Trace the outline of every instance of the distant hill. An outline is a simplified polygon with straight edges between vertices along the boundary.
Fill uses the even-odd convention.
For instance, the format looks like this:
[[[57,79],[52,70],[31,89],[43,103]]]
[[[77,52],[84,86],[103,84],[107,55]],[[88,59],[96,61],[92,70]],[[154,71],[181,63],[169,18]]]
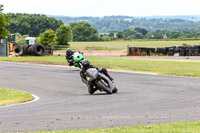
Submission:
[[[69,25],[72,22],[77,22],[84,21],[89,23],[101,33],[106,32],[115,32],[122,31],[128,28],[132,28],[139,27],[147,29],[148,31],[160,29],[179,30],[181,31],[186,30],[192,31],[196,30],[200,30],[200,15],[185,15],[181,16],[145,16],[141,17],[123,16],[114,16],[94,17],[78,17],[58,16],[50,16],[62,21],[63,21],[65,25]]]
[[[150,17],[147,16],[146,18],[157,18],[170,19],[177,19],[190,20],[200,20],[200,15],[179,15],[177,16],[148,16]]]

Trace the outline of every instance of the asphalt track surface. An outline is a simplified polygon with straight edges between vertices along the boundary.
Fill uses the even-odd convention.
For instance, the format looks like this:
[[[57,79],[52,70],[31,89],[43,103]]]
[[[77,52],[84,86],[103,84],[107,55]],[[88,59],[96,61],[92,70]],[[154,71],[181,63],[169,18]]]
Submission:
[[[78,69],[65,67],[22,64],[0,62],[0,88],[7,88],[21,90],[36,95],[41,98],[38,101],[27,104],[18,105],[7,107],[0,107],[0,132],[33,131],[77,129],[86,128],[111,127],[137,125],[146,125],[154,123],[165,123],[183,121],[195,121],[200,120],[200,78],[179,77],[132,73],[124,72],[109,72],[115,80],[115,83],[119,90],[119,93],[111,95],[98,92],[94,95],[88,95],[86,84],[83,84],[80,78]]]

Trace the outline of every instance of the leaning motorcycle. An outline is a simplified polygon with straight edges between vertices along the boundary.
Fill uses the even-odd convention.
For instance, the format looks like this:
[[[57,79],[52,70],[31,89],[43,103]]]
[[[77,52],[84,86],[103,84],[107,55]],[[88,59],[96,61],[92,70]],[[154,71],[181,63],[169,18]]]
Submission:
[[[108,94],[116,93],[117,92],[117,88],[116,87],[109,78],[102,73],[101,73],[95,68],[89,68],[86,72],[86,78],[90,85],[91,83],[96,88],[102,92],[103,91],[104,91]],[[91,94],[91,90],[88,90],[90,94]]]
[[[81,68],[82,66],[81,62],[85,59],[84,58],[83,53],[82,53],[78,51],[77,51],[73,53],[72,57],[74,61],[74,66],[77,67]]]

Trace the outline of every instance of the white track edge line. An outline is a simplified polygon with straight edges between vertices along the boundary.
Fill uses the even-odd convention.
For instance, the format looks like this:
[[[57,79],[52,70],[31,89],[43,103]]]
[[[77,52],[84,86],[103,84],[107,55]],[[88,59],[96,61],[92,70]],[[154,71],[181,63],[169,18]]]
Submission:
[[[1,108],[11,107],[14,106],[27,104],[38,101],[40,98],[37,96],[33,94],[30,94],[35,98],[33,100],[22,103],[9,105],[3,106],[0,107]]]

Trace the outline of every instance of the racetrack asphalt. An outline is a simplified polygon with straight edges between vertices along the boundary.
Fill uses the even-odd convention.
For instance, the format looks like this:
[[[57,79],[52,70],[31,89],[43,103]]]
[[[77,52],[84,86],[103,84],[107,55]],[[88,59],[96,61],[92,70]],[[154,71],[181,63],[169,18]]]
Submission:
[[[168,76],[122,72],[109,72],[115,80],[115,84],[120,91],[116,94],[108,95],[102,92],[98,92],[93,95],[89,95],[87,91],[87,86],[83,84],[79,75],[79,70],[75,68],[71,68],[62,66],[53,66],[37,65],[0,62],[0,88],[5,88],[21,90],[37,96],[40,98],[38,101],[27,104],[18,105],[7,107],[0,107],[0,132],[41,131],[60,130],[88,128],[111,127],[137,125],[144,125],[160,123],[165,123],[183,121],[195,121],[200,120],[200,78]]]

